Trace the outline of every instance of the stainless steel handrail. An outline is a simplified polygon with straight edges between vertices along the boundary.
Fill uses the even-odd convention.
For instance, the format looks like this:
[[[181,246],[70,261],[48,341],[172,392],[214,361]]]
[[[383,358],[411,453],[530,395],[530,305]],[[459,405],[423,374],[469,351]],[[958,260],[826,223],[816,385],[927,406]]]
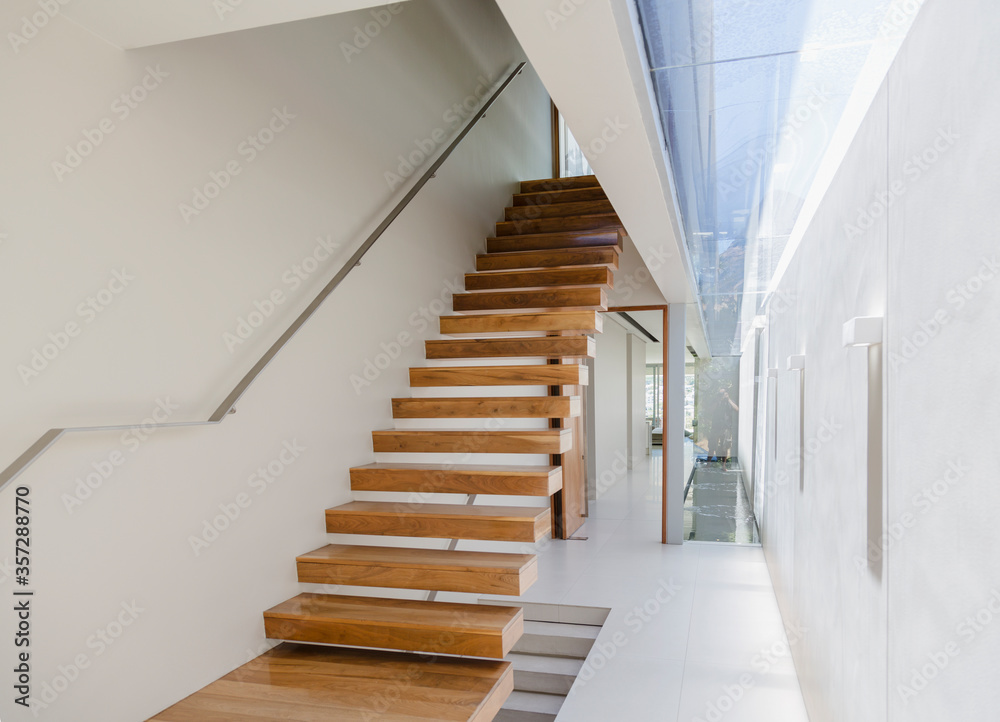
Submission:
[[[254,365],[228,395],[207,421],[176,422],[144,424],[143,429],[220,424],[234,410],[234,406],[266,367],[348,275],[442,165],[461,142],[522,70],[526,63],[521,61],[511,69],[461,131],[395,206],[333,278]],[[0,474],[0,492],[15,479],[64,435],[70,432],[124,430],[136,428],[136,424],[72,427],[50,429]]]

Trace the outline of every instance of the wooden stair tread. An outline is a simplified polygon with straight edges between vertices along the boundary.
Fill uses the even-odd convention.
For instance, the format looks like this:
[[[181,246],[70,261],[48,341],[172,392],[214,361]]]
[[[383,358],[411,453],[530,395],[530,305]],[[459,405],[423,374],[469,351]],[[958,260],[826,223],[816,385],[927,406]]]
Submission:
[[[511,429],[496,430],[454,429],[402,429],[378,430],[372,432],[374,452],[431,453],[504,453],[559,454],[572,450],[573,437],[571,428]]]
[[[428,359],[465,358],[539,357],[548,358],[583,357],[591,358],[595,356],[596,343],[592,336],[575,335],[571,336],[547,336],[489,339],[456,339],[430,340],[425,342],[425,352]]]
[[[509,521],[517,521],[534,520],[548,513],[550,507],[484,506],[457,504],[434,504],[426,503],[354,501],[326,510],[340,514],[355,514],[389,516],[418,516],[443,519],[462,519],[472,517],[478,517]]]
[[[562,488],[562,470],[560,466],[394,464],[376,463],[350,469],[352,490],[435,493],[489,494],[549,496]]]
[[[521,608],[509,606],[497,607],[498,613],[484,614],[480,611],[484,605],[387,598],[303,593],[264,612],[267,638],[311,643],[383,648],[457,655],[504,658],[523,633],[524,621]]]
[[[535,555],[493,552],[458,551],[442,549],[421,549],[415,548],[330,544],[298,557],[296,561],[309,564],[359,565],[369,567],[404,568],[427,572],[442,570],[501,574],[523,572],[536,563]]]
[[[424,397],[392,399],[393,418],[570,418],[578,416],[582,413],[582,401],[580,396],[536,396],[532,397],[444,397],[436,398]]]
[[[551,531],[551,507],[519,507],[397,502],[364,502],[356,501],[326,510],[326,525],[328,533],[437,538],[536,542]]]
[[[469,312],[507,310],[540,311],[548,309],[559,310],[573,309],[596,310],[607,310],[608,299],[604,290],[599,287],[583,287],[581,288],[556,288],[530,291],[522,290],[481,291],[470,293],[457,293],[453,295],[453,309],[457,312]]]
[[[153,717],[156,722],[259,722],[281,720],[292,722],[366,722],[375,718],[383,722],[489,722],[513,690],[513,666],[500,660],[439,657],[407,653],[283,643]]]
[[[586,200],[599,200],[608,198],[605,191],[598,185],[588,187],[537,191],[531,192],[514,194],[512,203],[514,207],[535,205],[546,203],[556,204]]]
[[[620,248],[613,246],[594,246],[582,248],[533,250],[491,253],[476,255],[476,271],[506,270],[543,268],[559,268],[583,265],[602,265],[616,270],[619,265]]]
[[[620,228],[624,226],[616,213],[597,213],[595,214],[550,218],[530,219],[498,222],[495,226],[495,232],[497,236],[558,232],[563,231]]]
[[[615,213],[609,199],[600,199],[569,201],[558,203],[548,203],[544,202],[530,205],[511,206],[505,209],[505,220],[529,220],[539,218],[565,217],[580,215],[592,215],[604,213]]]
[[[487,253],[511,252],[537,250],[550,250],[612,246],[624,249],[624,233],[622,228],[610,228],[601,230],[587,230],[516,234],[512,235],[492,236],[486,239]]]
[[[477,314],[450,316],[442,315],[439,319],[441,333],[446,335],[469,334],[487,334],[546,331],[601,332],[603,328],[603,316],[599,311],[586,310],[580,311],[526,312],[519,313]]]
[[[614,288],[614,277],[612,271],[606,266],[581,266],[551,269],[509,270],[468,273],[465,277],[465,287],[467,291],[497,290],[504,289],[519,289],[530,290],[543,288],[567,286],[575,287],[593,285],[609,288]]]
[[[539,179],[520,181],[519,188],[522,193],[527,193],[578,188],[582,188],[599,187],[600,185],[596,175],[587,175],[563,178]]]
[[[486,386],[501,385],[527,386],[532,385],[587,385],[589,372],[588,367],[582,364],[535,364],[529,365],[473,366],[451,366],[411,368],[409,372],[410,387]]]

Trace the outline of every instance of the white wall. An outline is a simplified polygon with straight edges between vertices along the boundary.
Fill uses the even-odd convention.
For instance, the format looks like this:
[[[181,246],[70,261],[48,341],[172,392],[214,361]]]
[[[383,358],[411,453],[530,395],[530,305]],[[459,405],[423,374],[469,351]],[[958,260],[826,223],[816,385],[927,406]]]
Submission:
[[[1000,343],[1000,285],[992,264],[997,245],[991,209],[1000,190],[1000,144],[994,131],[1000,121],[997,79],[984,69],[1000,65],[1000,12],[983,0],[927,0],[837,175],[777,289],[795,301],[782,311],[768,311],[768,367],[784,368],[788,355],[806,354],[802,405],[796,373],[781,372],[775,384],[777,461],[766,477],[762,529],[766,555],[786,624],[807,630],[792,649],[811,719],[815,722],[870,719],[894,722],[991,718],[1000,703],[994,670],[1000,655],[999,595],[1000,563],[995,553],[995,510],[1000,502],[995,470],[1000,459],[995,440],[1000,418],[991,397]],[[884,314],[886,329],[881,372],[885,413],[882,495],[871,505],[867,497],[867,351],[842,347],[841,327],[850,317]],[[868,545],[868,515],[889,535]],[[799,419],[804,463],[800,476]]]
[[[591,382],[594,387],[593,413],[595,422],[595,474],[592,478],[592,487],[596,487],[596,497],[591,489],[592,498],[598,498],[626,475],[629,448],[628,431],[629,420],[628,411],[628,355],[629,333],[610,315],[605,315],[603,333],[596,336],[596,357],[594,361],[594,374]]]
[[[3,402],[0,465],[5,466],[50,426],[141,422],[165,399],[178,406],[170,421],[203,419],[345,259],[366,229],[384,213],[392,194],[383,175],[436,129],[452,130],[446,111],[523,54],[492,3],[414,1],[350,64],[334,42],[366,16],[366,11],[123,53],[58,17],[17,53],[0,53],[0,85],[8,112],[0,139],[0,296],[4,309],[0,386]],[[528,69],[316,316],[276,360],[221,427],[162,430],[138,444],[118,434],[85,433],[64,439],[19,479],[32,497],[33,691],[37,695],[81,654],[87,666],[38,718],[50,720],[142,720],[242,663],[263,649],[262,610],[297,593],[294,556],[325,544],[322,509],[349,500],[347,468],[372,461],[370,430],[391,425],[389,397],[408,393],[406,368],[423,361],[422,339],[435,335],[435,319],[509,200],[517,179],[545,176],[550,165],[548,96]],[[77,170],[58,181],[51,165],[107,116],[115,128]],[[201,214],[185,222],[177,208],[232,160],[243,170]],[[26,386],[16,370],[71,320],[83,331]],[[222,337],[275,289],[288,299],[232,354]],[[275,107],[297,116],[251,163],[237,148],[268,123]],[[243,493],[251,504],[197,557],[189,541]],[[90,323],[76,310],[123,268],[135,279]],[[282,276],[314,251],[320,236],[342,247],[296,290]],[[142,81],[148,65],[169,74],[126,119],[115,113],[116,99]],[[86,475],[110,457],[123,463],[71,514],[64,502]],[[109,647],[94,643],[95,630],[107,628],[132,601],[144,611]],[[305,447],[274,483],[261,488],[256,470],[279,458],[286,442]],[[358,394],[351,382],[388,348],[397,358]],[[17,1],[0,8],[0,27],[12,28],[36,5]],[[15,619],[9,610],[0,615],[0,635],[9,640]],[[13,515],[14,489],[0,494],[0,513]],[[0,715],[18,720],[9,692],[0,699]],[[4,523],[3,546],[13,549],[11,526]],[[2,565],[0,592],[14,583]]]
[[[637,334],[628,334],[628,343],[627,394],[628,402],[628,442],[629,454],[628,465],[631,469],[636,460],[641,460],[645,457],[647,448],[645,388],[646,372],[646,340]]]

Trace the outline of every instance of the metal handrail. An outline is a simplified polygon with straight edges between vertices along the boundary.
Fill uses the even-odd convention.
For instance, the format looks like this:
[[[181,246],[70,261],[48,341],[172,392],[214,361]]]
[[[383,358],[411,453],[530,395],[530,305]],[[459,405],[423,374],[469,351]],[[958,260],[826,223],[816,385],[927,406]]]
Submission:
[[[450,155],[522,70],[526,63],[521,61],[512,68],[461,131],[388,214],[332,279],[245,375],[206,421],[175,422],[144,424],[143,429],[210,425],[219,424],[234,410],[234,406],[267,366],[356,266],[375,243],[443,164]],[[70,432],[124,430],[136,428],[137,424],[51,428],[0,474],[0,492],[15,479],[64,435]]]

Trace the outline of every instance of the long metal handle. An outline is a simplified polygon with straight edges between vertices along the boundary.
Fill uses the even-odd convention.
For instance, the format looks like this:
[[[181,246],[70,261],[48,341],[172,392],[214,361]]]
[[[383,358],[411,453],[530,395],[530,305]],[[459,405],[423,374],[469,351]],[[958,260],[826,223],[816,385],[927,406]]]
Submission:
[[[178,422],[144,425],[144,429],[155,428],[208,425],[221,423],[262,372],[298,331],[313,315],[330,294],[336,289],[442,165],[527,64],[521,61],[511,69],[461,131],[388,214],[332,279],[237,384],[207,421]],[[135,428],[135,424],[125,425],[51,428],[0,474],[0,491],[21,474],[65,434],[71,432],[124,430]]]

